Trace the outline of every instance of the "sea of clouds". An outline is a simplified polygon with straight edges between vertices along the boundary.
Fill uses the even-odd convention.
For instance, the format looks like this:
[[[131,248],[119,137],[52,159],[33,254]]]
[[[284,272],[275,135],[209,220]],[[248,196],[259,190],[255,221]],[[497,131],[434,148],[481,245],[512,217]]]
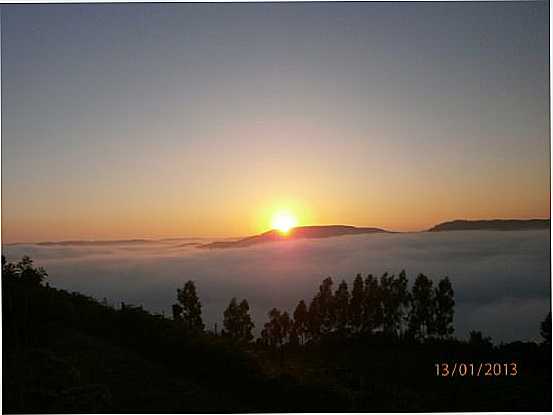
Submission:
[[[195,281],[202,304],[204,321],[211,330],[216,322],[221,327],[222,313],[232,297],[248,299],[257,331],[262,327],[269,309],[276,307],[292,312],[299,299],[310,300],[324,277],[332,276],[335,282],[345,279],[349,284],[357,273],[379,275],[384,272],[397,273],[405,268],[411,284],[418,273],[424,273],[434,280],[449,276],[455,291],[456,306],[455,325],[457,337],[466,337],[469,330],[481,330],[496,341],[539,340],[539,324],[545,317],[550,307],[550,234],[548,230],[534,231],[462,231],[427,233],[376,234],[268,243],[246,248],[216,249],[202,249],[190,244],[194,240],[168,240],[148,242],[124,242],[106,245],[8,245],[3,247],[3,254],[12,262],[24,255],[31,255],[37,265],[45,267],[49,274],[48,280],[52,286],[86,294],[117,306],[122,302],[144,306],[148,310],[168,315],[176,298],[176,289],[189,280]]]

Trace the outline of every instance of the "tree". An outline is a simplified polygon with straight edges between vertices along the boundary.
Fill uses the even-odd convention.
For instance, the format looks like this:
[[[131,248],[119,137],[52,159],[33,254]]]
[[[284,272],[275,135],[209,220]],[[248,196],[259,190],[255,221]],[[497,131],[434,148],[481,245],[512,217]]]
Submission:
[[[390,276],[386,273],[382,275],[380,282],[380,289],[382,305],[382,315],[383,331],[388,334],[395,335],[401,332],[406,309],[409,303],[409,294],[407,288],[407,279],[404,271],[402,271],[397,278],[395,275]]]
[[[273,347],[278,347],[282,345],[285,334],[282,325],[282,314],[278,309],[274,308],[268,312],[269,322],[265,324],[264,329],[262,335],[265,336],[266,342],[269,345]]]
[[[374,278],[372,274],[369,274],[365,280],[364,285],[362,309],[362,331],[365,333],[371,333],[376,329],[382,325],[383,314],[382,305],[382,296],[378,278]]]
[[[423,339],[427,336],[433,334],[434,327],[433,322],[434,310],[433,312],[434,300],[434,293],[432,289],[432,282],[429,278],[422,274],[419,274],[416,279],[412,291],[412,297],[411,310],[409,316],[409,332],[414,338],[419,340]]]
[[[363,319],[363,308],[365,293],[364,289],[363,280],[361,274],[357,274],[354,280],[351,295],[349,311],[350,326],[351,326],[353,332],[358,332],[361,330]]]
[[[291,325],[289,337],[289,344],[295,346],[297,346],[301,344],[300,342],[300,338],[297,332],[296,327],[293,320],[291,320]]]
[[[347,284],[343,279],[334,295],[334,311],[337,331],[345,335],[349,327],[349,307],[350,297]]]
[[[398,277],[393,280],[393,299],[395,307],[395,311],[394,315],[395,319],[395,329],[401,334],[404,327],[404,323],[407,319],[407,313],[411,300],[411,296],[407,287],[408,281],[405,271],[403,270],[399,273]]]
[[[6,276],[18,279],[23,283],[27,285],[34,286],[41,285],[44,280],[48,275],[44,268],[40,267],[36,268],[33,263],[33,260],[28,256],[23,256],[21,260],[17,264],[7,263],[4,257],[3,258],[2,269]]]
[[[301,300],[296,307],[293,316],[294,320],[293,324],[294,334],[298,336],[298,340],[301,345],[305,343],[308,331],[308,312],[306,304],[304,300]]]
[[[288,312],[284,311],[281,315],[280,317],[280,321],[279,321],[281,329],[282,337],[281,344],[284,344],[289,342],[292,327],[293,323],[289,316]]]
[[[240,326],[241,330],[240,333],[240,337],[239,337],[241,341],[246,343],[250,342],[253,338],[252,331],[254,327],[254,324],[249,313],[250,309],[248,301],[244,298],[240,303],[238,307],[239,315]]]
[[[493,346],[491,337],[484,337],[481,331],[470,331],[469,335],[469,339],[468,343],[473,346],[479,348],[483,348],[487,349],[492,347]]]
[[[550,311],[544,321],[541,322],[540,327],[540,333],[541,335],[544,339],[544,343],[550,345],[551,343],[551,336],[552,324],[551,317],[551,313]]]
[[[268,346],[270,345],[270,341],[268,332],[266,328],[266,327],[262,329],[260,333],[260,340],[259,338],[256,342],[263,345]]]
[[[229,337],[238,338],[240,331],[239,325],[240,323],[238,314],[239,314],[237,299],[233,297],[230,302],[228,308],[224,311],[224,315],[223,328],[224,326],[223,334],[228,335]]]
[[[318,340],[321,335],[321,311],[319,296],[315,296],[309,304],[307,324],[309,337],[314,340]]]
[[[244,299],[238,305],[236,298],[232,298],[228,307],[224,312],[224,330],[223,334],[228,336],[239,343],[249,343],[253,338],[252,331],[254,327],[249,311],[249,303]]]
[[[319,301],[321,317],[321,332],[324,334],[330,332],[335,326],[335,319],[334,298],[332,289],[333,283],[332,278],[328,276],[322,283],[319,290]]]
[[[8,263],[5,256],[3,254],[2,257],[2,278],[8,280],[12,278],[15,278],[15,266],[14,264],[10,262]]]
[[[177,299],[178,303],[174,305],[172,309],[173,313],[173,318],[181,322],[187,330],[195,332],[200,332],[204,330],[204,326],[201,315],[201,304],[197,295],[195,285],[193,281],[187,281],[182,289],[177,289]]]
[[[335,328],[334,298],[332,288],[333,282],[331,277],[328,278],[324,279],[319,288],[319,291],[310,304],[309,311],[309,322],[310,332],[313,337],[317,338],[330,332]]]
[[[455,301],[454,300],[454,292],[449,280],[446,276],[444,279],[440,280],[438,286],[435,290],[434,323],[435,334],[443,338],[451,336],[454,331],[453,322]]]
[[[390,328],[394,323],[390,320],[392,312],[391,307],[391,302],[390,302],[392,287],[392,276],[391,278],[386,271],[380,278],[379,284],[381,297],[382,313],[382,321],[383,331],[389,334]]]
[[[182,316],[183,308],[178,304],[173,304],[172,307],[172,312],[173,320],[180,321],[182,320]]]

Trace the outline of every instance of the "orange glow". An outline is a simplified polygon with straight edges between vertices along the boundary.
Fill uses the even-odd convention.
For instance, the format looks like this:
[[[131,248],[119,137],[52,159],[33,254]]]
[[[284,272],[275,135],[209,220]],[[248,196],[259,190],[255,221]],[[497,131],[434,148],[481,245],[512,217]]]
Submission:
[[[293,227],[297,226],[298,222],[296,217],[291,213],[286,211],[282,211],[275,214],[272,219],[272,228],[275,229],[284,234],[287,234]]]

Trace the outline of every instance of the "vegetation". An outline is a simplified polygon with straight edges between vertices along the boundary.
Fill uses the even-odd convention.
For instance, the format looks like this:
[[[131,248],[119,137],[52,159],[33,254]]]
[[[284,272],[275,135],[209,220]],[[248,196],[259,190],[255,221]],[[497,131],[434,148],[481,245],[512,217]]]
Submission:
[[[308,342],[316,342],[331,335],[338,335],[343,339],[380,333],[393,338],[421,341],[435,337],[446,339],[453,334],[454,295],[449,278],[443,278],[434,290],[433,283],[427,276],[420,274],[417,278],[411,292],[407,289],[408,281],[403,270],[398,276],[385,274],[379,279],[369,275],[364,281],[360,274],[354,279],[351,296],[346,282],[342,281],[333,293],[333,278],[327,277],[321,284],[318,292],[311,301],[307,310],[305,300],[300,300],[291,320],[288,312],[273,308],[268,315],[269,319],[261,333],[260,343],[274,347],[280,347],[290,343],[295,344],[304,344]]]
[[[254,325],[249,314],[249,303],[244,299],[238,305],[236,298],[232,298],[228,307],[224,312],[224,329],[221,335],[228,337],[233,341],[240,344],[248,344],[253,338],[252,332]]]
[[[124,304],[116,308],[78,293],[72,293],[47,286],[45,269],[35,267],[30,258],[26,257],[14,264],[2,260],[3,361],[3,410],[8,413],[81,412],[216,412],[441,411],[546,411],[551,409],[551,315],[540,324],[543,343],[517,342],[494,346],[490,338],[474,330],[467,341],[453,338],[454,293],[450,282],[446,277],[435,284],[425,275],[418,275],[410,289],[406,274],[356,277],[350,289],[344,280],[335,289],[331,277],[324,279],[310,303],[300,300],[292,313],[272,308],[257,340],[253,341],[253,325],[247,300],[232,299],[224,313],[222,334],[206,332],[202,319],[202,307],[194,282],[188,281],[177,292],[172,319],[147,312],[139,306]],[[442,378],[436,375],[436,363],[475,362],[517,363],[518,376]]]
[[[182,289],[177,289],[177,297],[178,303],[172,306],[173,315],[173,319],[183,324],[187,331],[192,332],[200,332],[204,330],[204,325],[201,316],[201,304],[197,295],[195,286],[192,281],[187,281]]]

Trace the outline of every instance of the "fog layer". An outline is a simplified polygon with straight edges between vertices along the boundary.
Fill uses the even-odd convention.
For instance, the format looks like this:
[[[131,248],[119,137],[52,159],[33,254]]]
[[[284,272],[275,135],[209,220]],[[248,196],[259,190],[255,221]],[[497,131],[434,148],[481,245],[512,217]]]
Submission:
[[[469,330],[480,330],[497,341],[539,339],[539,324],[550,308],[550,235],[548,230],[507,232],[481,231],[393,234],[377,234],[269,243],[247,248],[210,250],[199,249],[188,240],[175,240],[155,242],[136,242],[94,246],[64,245],[12,245],[3,247],[4,254],[11,262],[27,254],[48,271],[50,284],[55,287],[83,293],[108,302],[118,307],[121,302],[143,305],[147,310],[169,314],[176,297],[176,289],[190,279],[195,281],[203,307],[204,320],[208,328],[221,327],[223,310],[233,296],[248,299],[257,330],[262,326],[271,307],[277,307],[291,311],[300,299],[310,300],[322,279],[331,275],[336,282],[344,278],[349,284],[357,273],[379,275],[386,271],[396,273],[405,268],[411,284],[418,273],[423,273],[435,280],[449,275],[455,291],[456,305],[455,325],[457,337],[466,337]]]

